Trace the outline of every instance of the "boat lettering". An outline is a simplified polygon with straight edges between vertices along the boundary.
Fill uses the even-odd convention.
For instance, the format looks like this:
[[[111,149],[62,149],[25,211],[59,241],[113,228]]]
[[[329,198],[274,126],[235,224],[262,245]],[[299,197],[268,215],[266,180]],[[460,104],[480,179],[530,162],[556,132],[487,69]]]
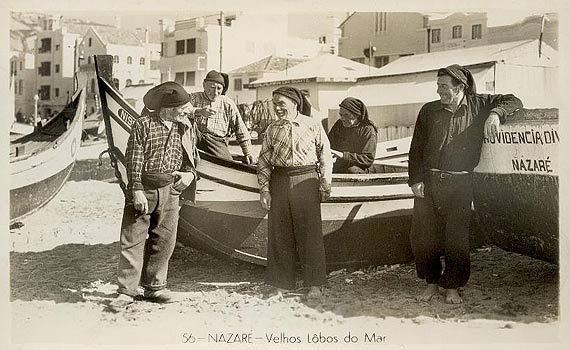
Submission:
[[[501,131],[493,138],[484,137],[484,143],[497,144],[554,144],[560,142],[558,131],[554,129],[548,130],[538,130],[530,129],[532,130],[520,131]]]
[[[553,171],[551,162],[550,157],[546,157],[546,159],[512,159],[512,167],[514,171],[540,172],[552,173]]]
[[[135,118],[128,113],[128,112],[121,108],[119,108],[118,113],[118,117],[123,121],[130,127],[132,126],[135,120]]]

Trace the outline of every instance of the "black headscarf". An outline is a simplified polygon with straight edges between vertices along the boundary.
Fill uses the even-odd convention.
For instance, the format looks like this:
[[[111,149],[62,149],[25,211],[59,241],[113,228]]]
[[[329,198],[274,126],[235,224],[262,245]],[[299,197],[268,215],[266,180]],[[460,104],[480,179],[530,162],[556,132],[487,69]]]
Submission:
[[[273,95],[277,94],[281,95],[290,99],[296,103],[298,112],[304,115],[309,116],[311,115],[311,105],[306,96],[299,90],[293,87],[287,86],[283,86],[273,91]]]
[[[338,105],[344,108],[359,117],[358,118],[359,122],[372,125],[376,131],[376,128],[372,121],[370,121],[366,105],[360,100],[356,98],[352,97],[347,97]]]
[[[465,94],[476,94],[476,87],[475,82],[471,73],[468,69],[459,65],[454,64],[444,68],[438,70],[437,76],[447,75],[451,77],[455,80],[461,83],[465,86]]]

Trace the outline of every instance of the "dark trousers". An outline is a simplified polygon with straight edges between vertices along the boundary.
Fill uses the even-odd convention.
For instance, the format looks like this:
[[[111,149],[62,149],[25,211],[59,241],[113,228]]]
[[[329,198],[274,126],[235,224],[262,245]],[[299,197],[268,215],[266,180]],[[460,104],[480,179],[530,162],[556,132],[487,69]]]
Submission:
[[[225,138],[220,137],[206,133],[197,132],[198,137],[197,148],[207,153],[223,159],[231,160],[233,159],[228,147],[228,145]]]
[[[147,290],[157,290],[166,288],[168,263],[175,246],[179,212],[179,192],[173,189],[171,184],[154,190],[144,190],[149,206],[149,213],[142,215],[135,210],[132,201],[127,201],[124,208],[121,231],[120,244],[121,249],[119,261],[118,282],[118,293],[134,296],[138,295],[138,286],[140,285]]]
[[[326,274],[325,257],[322,228],[319,186],[319,179],[315,170],[302,174],[296,175],[274,170],[270,180],[271,207],[269,213],[269,220],[266,282],[280,288],[289,289],[294,289],[296,285],[295,278],[297,255],[301,263],[305,287],[314,286],[320,286],[326,284]]]
[[[471,218],[472,186],[472,179],[471,174],[461,175],[450,175],[432,172],[425,184],[425,198],[414,198],[414,204],[411,237],[411,244],[416,264],[417,276],[431,284],[437,284],[446,289],[454,289],[465,286],[470,276],[469,234]],[[439,258],[444,255],[444,268]]]

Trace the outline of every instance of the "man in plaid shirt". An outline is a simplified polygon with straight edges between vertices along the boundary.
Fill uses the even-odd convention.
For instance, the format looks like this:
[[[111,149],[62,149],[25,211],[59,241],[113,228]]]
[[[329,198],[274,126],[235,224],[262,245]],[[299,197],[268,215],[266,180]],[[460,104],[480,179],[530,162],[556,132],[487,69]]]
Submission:
[[[173,295],[166,289],[168,263],[175,247],[179,210],[179,196],[187,188],[195,189],[197,153],[195,149],[195,133],[190,122],[185,115],[189,96],[182,86],[174,82],[166,82],[149,90],[144,97],[145,110],[140,118],[135,121],[127,144],[126,161],[128,183],[120,237],[121,250],[119,262],[118,281],[118,297],[110,304],[113,309],[121,309],[140,298],[139,287],[143,288],[142,298],[154,302],[165,303],[174,301]]]
[[[248,130],[240,115],[238,108],[232,100],[224,95],[228,87],[227,75],[213,70],[207,74],[203,83],[204,91],[190,94],[190,102],[194,108],[189,108],[189,114],[191,118],[195,118],[199,134],[198,148],[208,153],[224,159],[233,160],[228,148],[227,138],[234,132],[241,148],[247,164],[252,164],[256,162],[255,158],[251,152],[251,138]]]

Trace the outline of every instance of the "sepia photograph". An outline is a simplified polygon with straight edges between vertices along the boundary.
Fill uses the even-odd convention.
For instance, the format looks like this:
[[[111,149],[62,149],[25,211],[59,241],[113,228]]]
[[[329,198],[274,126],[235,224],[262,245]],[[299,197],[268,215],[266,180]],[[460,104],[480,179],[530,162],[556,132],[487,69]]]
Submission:
[[[568,346],[568,245],[564,190],[569,168],[563,157],[566,107],[567,9],[562,2],[498,1],[435,3],[287,1],[264,2],[120,1],[83,2],[25,0],[2,6],[4,18],[4,92],[5,127],[9,131],[2,205],[6,228],[0,261],[6,261],[2,311],[2,340],[9,349],[167,347],[186,349],[297,349],[440,348],[562,349]]]

